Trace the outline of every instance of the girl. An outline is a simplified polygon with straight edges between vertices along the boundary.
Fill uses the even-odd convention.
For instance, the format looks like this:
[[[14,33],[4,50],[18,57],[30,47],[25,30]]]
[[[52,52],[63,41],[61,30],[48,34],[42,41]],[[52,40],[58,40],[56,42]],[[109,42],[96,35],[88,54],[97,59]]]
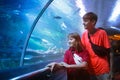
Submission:
[[[51,70],[52,70],[57,67],[63,67],[67,69],[67,77],[68,79],[66,80],[90,80],[89,77],[89,73],[88,75],[87,69],[89,57],[88,53],[84,48],[81,42],[81,39],[78,33],[74,32],[76,33],[70,33],[68,36],[69,49],[67,50],[66,51],[64,55],[64,61],[60,63],[53,62],[53,63],[47,65],[50,66]]]

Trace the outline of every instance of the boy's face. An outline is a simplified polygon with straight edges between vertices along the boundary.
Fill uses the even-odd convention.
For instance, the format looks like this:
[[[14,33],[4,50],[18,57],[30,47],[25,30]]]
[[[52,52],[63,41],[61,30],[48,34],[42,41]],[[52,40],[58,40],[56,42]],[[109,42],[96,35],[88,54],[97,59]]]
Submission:
[[[83,24],[85,29],[91,29],[94,25],[93,26],[93,21],[92,21],[89,19],[83,19]]]

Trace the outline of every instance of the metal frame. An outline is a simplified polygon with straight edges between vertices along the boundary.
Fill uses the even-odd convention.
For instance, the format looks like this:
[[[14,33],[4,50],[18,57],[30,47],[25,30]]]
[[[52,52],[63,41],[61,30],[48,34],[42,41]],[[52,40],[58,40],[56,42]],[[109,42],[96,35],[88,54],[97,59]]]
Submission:
[[[49,68],[47,66],[46,68],[40,69],[29,73],[18,76],[10,79],[11,80],[25,80],[30,77],[32,77],[36,75],[45,71],[49,70]]]
[[[28,45],[28,42],[33,31],[36,25],[40,18],[48,7],[53,1],[54,0],[49,0],[46,4],[38,15],[36,19],[35,19],[29,32],[27,35],[23,48],[20,61],[20,66],[23,66],[24,62],[24,58],[26,49]]]

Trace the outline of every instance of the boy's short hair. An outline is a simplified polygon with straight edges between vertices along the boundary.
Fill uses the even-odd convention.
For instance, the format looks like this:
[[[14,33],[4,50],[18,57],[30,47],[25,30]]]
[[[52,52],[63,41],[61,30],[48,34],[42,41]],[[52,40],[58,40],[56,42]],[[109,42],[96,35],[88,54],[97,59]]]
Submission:
[[[85,19],[89,19],[91,21],[96,21],[96,23],[98,18],[96,14],[92,12],[89,12],[87,13],[83,16],[83,21]]]

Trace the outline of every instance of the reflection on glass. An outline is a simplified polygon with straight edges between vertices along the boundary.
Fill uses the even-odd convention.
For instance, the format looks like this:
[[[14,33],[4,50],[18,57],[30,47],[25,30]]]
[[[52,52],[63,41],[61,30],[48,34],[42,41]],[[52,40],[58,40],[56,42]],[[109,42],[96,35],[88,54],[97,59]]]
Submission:
[[[1,1],[0,2],[0,70],[13,68],[18,67],[20,63],[19,64],[20,60],[21,54],[23,47],[24,42],[27,34],[28,33],[31,26],[34,20],[38,13],[38,11],[42,11],[41,10],[44,6],[46,4],[47,0],[24,0],[26,1],[22,0],[3,0]],[[30,5],[31,4],[33,5]]]
[[[78,28],[83,29],[79,27],[81,26],[80,24],[81,20],[79,14],[79,8],[78,10],[76,6],[74,1],[74,3],[69,3],[71,2],[67,0],[61,1],[63,0],[56,0],[52,2],[52,3],[44,13],[38,22],[33,32],[29,41],[28,47],[27,48],[24,60],[25,61],[25,65],[37,63],[41,63],[49,61],[58,59],[62,59],[64,52],[67,48],[67,34],[71,32],[76,32],[74,31],[81,33],[82,30],[78,30],[80,29]]]
[[[65,49],[67,49],[68,48],[67,43],[67,34],[71,32],[78,32],[81,34],[83,30],[83,28],[81,22],[81,18],[79,14],[79,10],[80,10],[76,5],[75,1],[70,0],[54,0],[52,3],[44,13],[38,22],[29,40],[29,43],[25,54],[24,61],[24,65],[29,65],[37,63],[42,63],[53,60],[62,59]],[[49,0],[6,0],[2,0],[0,3],[0,70],[13,68],[18,67],[19,67],[21,54],[22,52],[24,43],[27,35],[30,30],[31,26],[32,26],[33,22],[38,15],[39,13],[45,5]]]

